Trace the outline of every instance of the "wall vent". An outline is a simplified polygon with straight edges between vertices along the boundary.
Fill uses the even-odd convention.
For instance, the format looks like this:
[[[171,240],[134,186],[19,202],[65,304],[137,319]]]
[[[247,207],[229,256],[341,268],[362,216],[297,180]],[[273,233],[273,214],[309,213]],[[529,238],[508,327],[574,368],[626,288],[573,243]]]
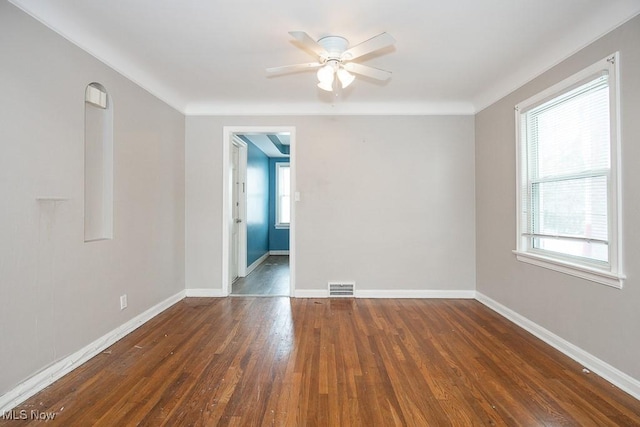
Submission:
[[[329,292],[329,297],[353,297],[355,292],[355,282],[328,282]]]

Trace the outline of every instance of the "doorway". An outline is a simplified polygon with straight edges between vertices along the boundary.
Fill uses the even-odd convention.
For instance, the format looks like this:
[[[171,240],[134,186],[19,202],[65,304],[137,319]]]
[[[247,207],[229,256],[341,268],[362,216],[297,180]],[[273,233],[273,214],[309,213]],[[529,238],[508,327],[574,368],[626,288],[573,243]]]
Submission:
[[[223,223],[223,266],[222,289],[224,295],[280,295],[293,296],[295,292],[295,207],[294,199],[295,189],[295,127],[267,127],[240,126],[223,128]],[[266,172],[260,170],[268,160],[269,186],[274,188],[275,163],[287,162],[288,169],[287,183],[288,191],[279,195],[286,212],[289,216],[289,223],[284,225],[274,220],[270,210],[275,195],[269,187],[269,219],[265,222],[259,199],[264,197],[259,189],[256,193],[256,185],[251,187],[252,179],[260,181]],[[264,234],[268,225],[270,233],[275,234],[274,228],[286,228],[287,236],[287,250],[274,250],[266,249],[260,233]],[[269,140],[280,151],[280,155],[269,153]]]

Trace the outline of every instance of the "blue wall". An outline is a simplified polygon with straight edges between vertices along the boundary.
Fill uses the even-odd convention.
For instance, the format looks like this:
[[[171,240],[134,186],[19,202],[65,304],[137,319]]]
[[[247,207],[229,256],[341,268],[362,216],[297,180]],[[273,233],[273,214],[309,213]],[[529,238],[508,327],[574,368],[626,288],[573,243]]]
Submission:
[[[258,148],[254,144],[249,142],[247,145],[248,149],[247,160],[247,181],[246,185],[247,199],[247,267],[269,251],[269,236],[271,220],[269,211],[270,205],[270,159]]]
[[[275,204],[276,192],[276,177],[275,175],[276,163],[281,162],[289,162],[289,158],[269,158],[269,217],[268,221],[269,225],[269,250],[289,250],[289,229],[275,229],[275,212],[276,208]]]

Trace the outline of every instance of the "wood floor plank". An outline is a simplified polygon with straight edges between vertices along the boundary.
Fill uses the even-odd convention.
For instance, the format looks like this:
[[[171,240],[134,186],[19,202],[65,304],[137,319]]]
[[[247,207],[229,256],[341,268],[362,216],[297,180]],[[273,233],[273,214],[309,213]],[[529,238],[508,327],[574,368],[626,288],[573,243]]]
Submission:
[[[264,295],[275,296],[286,296],[290,295],[289,260],[289,255],[270,255],[267,259],[248,275],[244,277],[236,279],[232,284],[231,295],[248,296]]]
[[[53,413],[57,417],[46,425],[76,426],[235,426],[470,426],[568,425],[573,426],[640,426],[640,402],[594,374],[583,372],[581,366],[474,300],[416,300],[306,299],[236,297],[220,299],[190,298],[183,300],[15,409]],[[39,420],[13,421],[4,418],[0,425],[41,425]]]

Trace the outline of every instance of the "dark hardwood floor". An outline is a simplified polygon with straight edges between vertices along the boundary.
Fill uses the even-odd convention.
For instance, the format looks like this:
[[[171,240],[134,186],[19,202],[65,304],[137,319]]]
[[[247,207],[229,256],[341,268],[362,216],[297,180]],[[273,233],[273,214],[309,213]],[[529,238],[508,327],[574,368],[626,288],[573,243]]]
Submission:
[[[289,261],[289,255],[271,255],[265,261],[246,277],[237,279],[232,285],[232,295],[244,295],[279,296],[290,296],[290,290]]]
[[[15,409],[56,415],[47,425],[161,426],[214,425],[341,426],[461,426],[484,425],[528,426],[640,426],[640,402],[592,373],[583,373],[583,367],[474,300],[434,300],[302,299],[239,297],[216,299],[189,298],[177,304]],[[40,422],[28,421],[0,421],[0,425],[32,425]]]

